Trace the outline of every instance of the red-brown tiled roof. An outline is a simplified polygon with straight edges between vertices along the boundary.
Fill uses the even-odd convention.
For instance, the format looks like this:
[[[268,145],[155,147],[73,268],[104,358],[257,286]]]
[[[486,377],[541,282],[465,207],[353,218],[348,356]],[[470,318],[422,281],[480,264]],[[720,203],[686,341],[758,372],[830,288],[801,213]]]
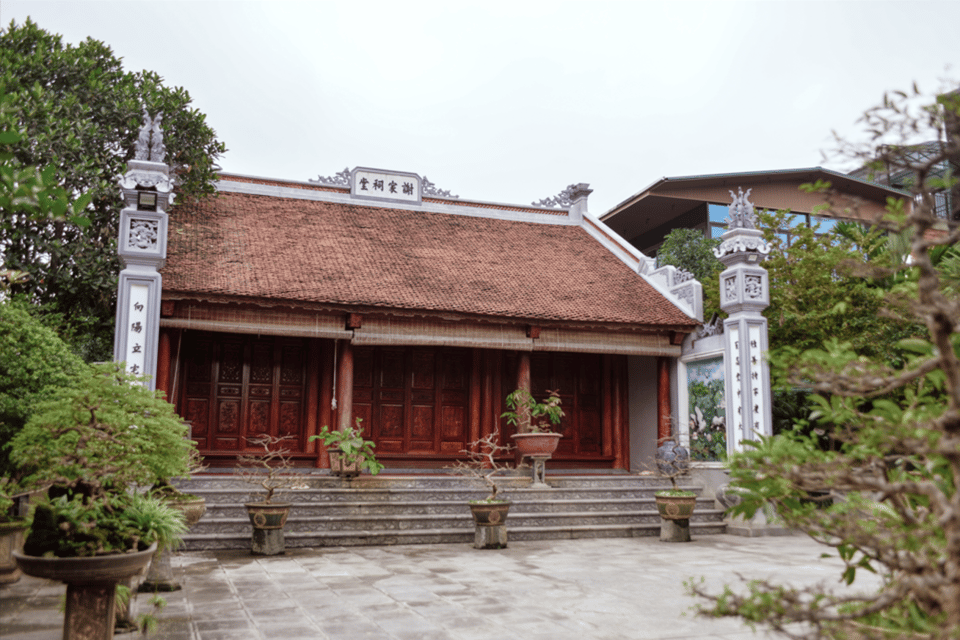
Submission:
[[[502,318],[584,323],[611,323],[688,329],[696,324],[580,227],[522,222],[430,212],[224,192],[215,198],[177,207],[171,212],[167,264],[163,271],[163,290],[184,293],[393,309],[455,312]]]

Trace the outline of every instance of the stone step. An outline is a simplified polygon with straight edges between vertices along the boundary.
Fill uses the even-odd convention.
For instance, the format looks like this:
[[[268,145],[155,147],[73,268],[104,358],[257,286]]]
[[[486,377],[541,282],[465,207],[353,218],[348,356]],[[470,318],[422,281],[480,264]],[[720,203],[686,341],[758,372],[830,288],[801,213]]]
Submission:
[[[315,472],[303,474],[300,488],[279,498],[293,503],[284,534],[290,546],[343,546],[473,541],[474,527],[466,502],[486,497],[487,493],[468,479],[449,475],[426,475],[366,476],[350,481]],[[626,536],[659,534],[660,521],[652,494],[671,485],[656,477],[621,474],[560,474],[546,477],[551,488],[533,488],[530,477],[501,478],[505,498],[513,502],[508,522],[509,536],[517,540]],[[184,538],[188,549],[248,549],[252,531],[243,503],[251,500],[250,486],[231,475],[210,474],[182,483],[180,488],[207,499],[207,512]],[[723,532],[722,511],[715,509],[713,499],[700,497],[691,525],[696,531]],[[699,492],[700,488],[681,482],[681,487]]]
[[[322,515],[332,517],[362,517],[373,518],[400,515],[412,516],[454,514],[467,513],[467,499],[443,501],[432,500],[426,501],[378,501],[292,502],[290,518],[298,518]],[[544,500],[514,500],[511,513],[586,512],[593,513],[605,513],[625,511],[656,511],[654,498],[632,497],[626,498],[591,499],[568,498]],[[207,518],[246,518],[246,510],[242,502],[211,503],[207,502]],[[697,510],[711,509],[713,505],[713,500],[701,498],[698,502]]]
[[[336,487],[327,489],[306,489],[275,494],[274,501],[298,504],[348,502],[406,502],[427,501],[441,502],[454,501],[464,502],[484,498],[489,492],[471,487],[441,487],[429,489],[406,488],[354,489]],[[570,486],[545,489],[523,488],[508,489],[501,492],[503,498],[518,502],[559,499],[592,501],[626,499],[647,499],[652,501],[656,492],[671,487],[661,486],[635,487],[580,487]],[[258,493],[247,490],[189,489],[189,492],[205,498],[208,505],[223,503],[241,503],[260,500]],[[699,491],[699,486],[683,484],[680,488]]]
[[[347,547],[352,546],[381,546],[403,544],[472,544],[474,539],[473,526],[468,528],[379,531],[285,532],[285,545],[290,548]],[[660,524],[641,524],[594,526],[517,527],[508,519],[508,539],[514,541],[527,541],[559,539],[649,537],[660,535]],[[205,534],[193,536],[188,548],[194,550],[250,549],[251,535],[247,534]],[[721,522],[690,522],[692,536],[723,534],[727,526]]]
[[[321,515],[289,517],[284,530],[291,532],[357,530],[372,531],[462,528],[473,530],[473,520],[466,505],[461,505],[458,513],[429,514],[355,515]],[[583,526],[609,524],[659,524],[660,518],[655,510],[632,511],[540,512],[515,512],[512,508],[508,519],[516,526],[541,527],[558,526],[562,522]],[[192,528],[191,534],[251,531],[251,525],[245,513],[240,517],[226,517],[204,518]],[[695,511],[691,521],[710,521],[720,510],[704,509]]]

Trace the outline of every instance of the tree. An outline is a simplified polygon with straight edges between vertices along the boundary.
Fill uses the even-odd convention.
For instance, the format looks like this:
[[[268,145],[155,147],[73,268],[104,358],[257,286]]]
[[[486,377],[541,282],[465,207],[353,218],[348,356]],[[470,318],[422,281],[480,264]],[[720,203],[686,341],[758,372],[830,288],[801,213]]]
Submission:
[[[892,363],[902,362],[903,354],[896,346],[898,341],[921,334],[924,326],[913,318],[895,317],[882,312],[887,294],[901,281],[903,276],[863,271],[865,265],[890,269],[903,265],[903,257],[880,228],[840,222],[828,233],[820,233],[819,225],[791,224],[789,212],[759,212],[759,226],[772,249],[764,263],[769,275],[771,302],[763,314],[768,318],[770,347],[784,356],[817,347],[830,337],[849,342],[860,355],[881,358]],[[789,226],[791,242],[788,246],[781,231]],[[817,190],[829,185],[817,185]]]
[[[936,165],[960,152],[960,96],[953,94],[917,103],[920,93],[888,95],[882,105],[863,116],[873,145],[868,148],[844,146],[866,160],[908,169],[915,174],[912,207],[893,200],[878,227],[910,238],[911,262],[863,264],[875,278],[888,278],[893,284],[885,297],[887,312],[903,321],[921,323],[924,335],[899,341],[903,359],[895,363],[879,352],[869,357],[857,352],[852,343],[832,338],[799,354],[786,378],[816,391],[816,424],[833,429],[834,450],[823,450],[815,436],[798,431],[759,440],[730,462],[732,484],[743,499],[733,512],[750,518],[761,508],[773,508],[790,527],[798,528],[835,551],[846,567],[841,577],[851,585],[864,570],[879,574],[880,589],[862,594],[824,592],[818,588],[797,589],[764,581],[750,582],[745,592],[707,593],[700,584],[692,583],[690,589],[711,601],[701,612],[716,616],[738,616],[752,623],[763,623],[793,638],[960,638],[960,392],[960,299],[945,294],[933,256],[960,242],[960,228],[947,228],[935,216],[935,194],[956,187],[956,178],[933,172]],[[934,135],[945,129],[946,140],[940,153],[918,162],[903,152],[918,134]],[[810,495],[828,491],[834,504],[817,505]]]
[[[30,276],[12,285],[13,292],[27,296],[31,302],[64,318],[64,331],[88,360],[109,359],[111,352],[117,276],[120,266],[116,252],[119,212],[123,205],[117,183],[131,157],[144,110],[162,116],[168,163],[174,167],[180,197],[197,198],[212,192],[217,158],[226,150],[198,110],[190,108],[191,98],[183,88],[166,88],[157,74],[147,71],[127,72],[108,46],[90,38],[73,47],[29,20],[22,27],[13,22],[0,35],[0,95],[6,95],[4,111],[24,137],[11,143],[12,157],[3,162],[16,170],[26,167],[49,167],[58,185],[73,197],[86,193],[90,200],[80,218],[41,215],[9,208],[0,209],[0,252],[3,270],[22,271]]]
[[[676,228],[667,235],[657,253],[658,266],[670,265],[689,271],[704,287],[704,313],[706,318],[719,311],[719,291],[716,285],[720,274],[725,266],[713,255],[713,249],[719,245],[719,240],[705,237],[702,231],[685,228]]]

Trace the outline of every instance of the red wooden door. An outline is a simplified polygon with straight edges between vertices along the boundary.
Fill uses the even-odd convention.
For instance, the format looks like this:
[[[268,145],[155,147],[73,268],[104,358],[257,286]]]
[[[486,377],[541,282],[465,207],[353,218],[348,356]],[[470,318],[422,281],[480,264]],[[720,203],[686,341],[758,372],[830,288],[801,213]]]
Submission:
[[[365,435],[375,442],[378,456],[421,457],[444,455],[455,456],[466,447],[469,394],[470,351],[465,349],[374,347],[361,347],[354,350],[354,393],[353,415],[362,418]]]
[[[183,347],[185,358],[183,374],[185,378],[179,412],[192,423],[192,437],[197,441],[199,450],[204,454],[233,453],[256,450],[247,440],[259,435],[290,436],[284,446],[295,453],[304,451],[305,441],[303,427],[305,413],[307,340],[297,339],[201,333],[185,335]]]
[[[564,434],[554,457],[586,460],[603,457],[603,427],[602,356],[596,354],[540,352],[531,355],[531,391],[538,401],[543,401],[549,389],[558,391],[565,415],[558,430]],[[511,361],[504,377],[503,397],[514,389],[509,382],[515,380],[516,361]],[[513,433],[515,429],[502,420],[501,427],[504,433]]]

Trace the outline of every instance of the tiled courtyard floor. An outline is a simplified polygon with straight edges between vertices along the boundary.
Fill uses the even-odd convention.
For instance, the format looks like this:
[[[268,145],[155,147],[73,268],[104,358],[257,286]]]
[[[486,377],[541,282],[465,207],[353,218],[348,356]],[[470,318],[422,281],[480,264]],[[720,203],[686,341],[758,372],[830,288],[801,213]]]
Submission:
[[[172,562],[184,590],[167,594],[168,606],[160,617],[159,640],[329,639],[334,640],[482,640],[667,639],[741,640],[774,637],[752,632],[738,621],[699,618],[689,611],[695,600],[684,593],[683,581],[701,575],[712,588],[737,580],[737,573],[749,578],[770,577],[803,585],[823,581],[837,586],[839,561],[819,558],[824,548],[802,537],[745,538],[715,534],[684,544],[663,543],[654,538],[565,540],[512,543],[507,550],[477,550],[467,545],[422,545],[288,550],[286,555],[266,558],[239,551],[179,553]],[[25,577],[16,584],[0,588],[0,638],[15,640],[53,640],[61,637],[62,614],[57,611],[64,585]],[[138,608],[146,609],[148,597],[140,594]]]

